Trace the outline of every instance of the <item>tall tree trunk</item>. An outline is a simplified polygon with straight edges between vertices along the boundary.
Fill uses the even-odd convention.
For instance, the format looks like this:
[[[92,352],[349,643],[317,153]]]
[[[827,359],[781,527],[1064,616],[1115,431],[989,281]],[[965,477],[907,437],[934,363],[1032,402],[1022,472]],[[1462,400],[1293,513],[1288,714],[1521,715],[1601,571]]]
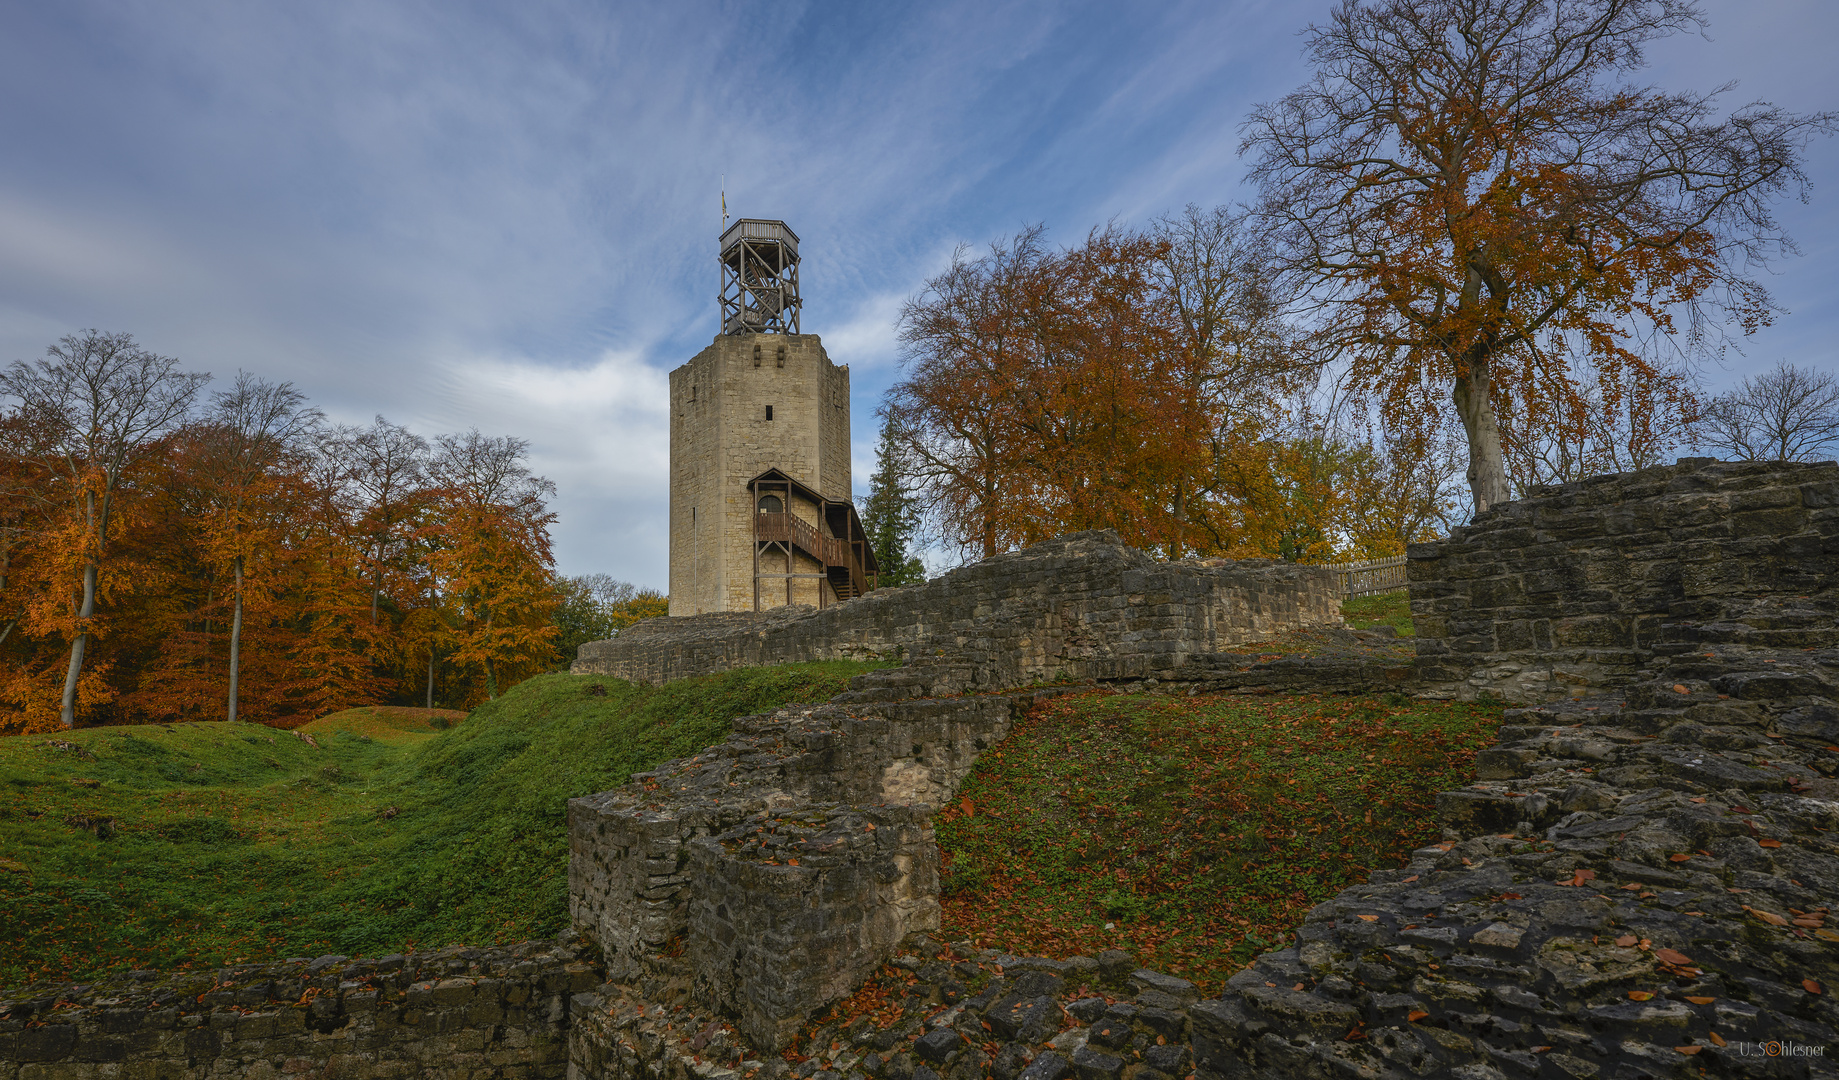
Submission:
[[[240,635],[243,617],[243,557],[239,555],[233,561],[234,589],[233,616],[230,639],[229,676],[227,719],[231,722],[238,721],[238,703],[240,656]]]
[[[488,700],[495,700],[498,695],[498,685],[494,662],[488,650],[484,663],[487,680]],[[495,611],[485,619],[484,630],[489,644],[491,630],[495,617]],[[788,552],[787,560],[789,573],[791,569],[791,557]]]
[[[63,691],[61,709],[61,725],[67,729],[74,728],[76,693],[83,659],[89,634],[86,629],[79,629],[73,640],[65,685]],[[85,627],[94,612],[99,570],[98,564],[93,559],[86,563],[83,577],[84,593],[78,617],[78,627]]]
[[[1173,510],[1173,536],[1168,547],[1168,557],[1172,562],[1182,558],[1186,510],[1186,492],[1185,483],[1177,486]]]
[[[436,667],[436,651],[435,646],[431,640],[427,674],[426,697],[426,707],[430,710],[434,708],[434,691]]]
[[[1490,381],[1486,356],[1472,353],[1467,360],[1467,374],[1458,374],[1454,382],[1452,397],[1466,434],[1469,454],[1467,478],[1471,490],[1474,516],[1507,499],[1507,487],[1499,429],[1490,398]]]
[[[381,589],[381,574],[382,544],[380,540],[376,548],[376,561],[373,573],[373,591],[371,605],[371,620],[374,626],[379,622],[380,593]]]

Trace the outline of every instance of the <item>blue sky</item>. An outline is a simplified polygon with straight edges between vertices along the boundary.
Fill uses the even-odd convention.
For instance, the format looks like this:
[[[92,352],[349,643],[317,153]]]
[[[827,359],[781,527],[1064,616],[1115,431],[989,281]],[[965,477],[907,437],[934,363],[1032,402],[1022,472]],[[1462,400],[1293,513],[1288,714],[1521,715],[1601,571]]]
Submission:
[[[336,421],[365,422],[376,413],[426,434],[469,428],[529,439],[535,466],[558,483],[557,562],[564,573],[604,572],[661,588],[666,584],[666,374],[713,337],[721,177],[735,215],[785,218],[803,238],[804,327],[852,370],[857,486],[872,468],[875,405],[896,374],[897,308],[964,243],[978,244],[1039,220],[1064,242],[1111,218],[1132,225],[1187,204],[1242,200],[1236,128],[1251,104],[1283,95],[1306,77],[1298,31],[1329,10],[1322,2],[620,4],[575,2],[118,2],[0,2],[0,362],[38,357],[59,336],[86,327],[133,332],[144,345],[225,378],[240,368],[298,385]],[[1838,4],[1715,0],[1708,37],[1678,37],[1653,49],[1652,82],[1690,90],[1736,81],[1732,105],[1762,98],[1801,112],[1839,107]],[[1780,217],[1804,251],[1769,279],[1788,314],[1705,378],[1712,390],[1780,360],[1832,368],[1839,318],[1831,268],[1839,254],[1839,150],[1830,139],[1811,148],[1812,202],[1783,204]]]

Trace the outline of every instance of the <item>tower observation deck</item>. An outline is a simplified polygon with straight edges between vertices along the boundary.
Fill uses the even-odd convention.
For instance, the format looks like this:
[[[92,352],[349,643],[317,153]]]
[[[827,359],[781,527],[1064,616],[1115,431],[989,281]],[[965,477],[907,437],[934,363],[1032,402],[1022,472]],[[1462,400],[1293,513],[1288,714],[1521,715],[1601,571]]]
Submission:
[[[783,221],[739,218],[723,232],[720,242],[722,273],[720,297],[722,335],[762,333],[799,334],[800,302],[798,280],[798,237]]]

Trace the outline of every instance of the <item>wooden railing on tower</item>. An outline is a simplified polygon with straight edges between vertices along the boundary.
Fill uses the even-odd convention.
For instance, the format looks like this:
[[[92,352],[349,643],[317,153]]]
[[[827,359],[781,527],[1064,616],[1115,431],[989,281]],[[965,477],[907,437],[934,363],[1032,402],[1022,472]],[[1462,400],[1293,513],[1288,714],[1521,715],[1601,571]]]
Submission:
[[[757,516],[755,537],[757,542],[781,542],[789,544],[813,558],[824,566],[827,574],[834,568],[848,571],[848,596],[860,595],[867,590],[867,574],[861,558],[853,549],[854,545],[842,539],[824,535],[814,526],[790,513],[761,513]]]

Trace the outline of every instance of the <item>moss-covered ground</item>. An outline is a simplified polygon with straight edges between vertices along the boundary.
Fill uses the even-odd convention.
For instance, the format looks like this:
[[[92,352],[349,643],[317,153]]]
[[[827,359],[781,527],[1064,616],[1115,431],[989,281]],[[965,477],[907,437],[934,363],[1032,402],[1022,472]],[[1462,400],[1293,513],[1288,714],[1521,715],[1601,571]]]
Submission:
[[[983,755],[954,803],[934,819],[945,860],[944,933],[1017,954],[1063,956],[1123,947],[1147,966],[1194,980],[1214,991],[1255,953],[1278,946],[1313,906],[1376,869],[1400,865],[1408,850],[1436,839],[1435,794],[1468,781],[1475,751],[1494,742],[1499,706],[1419,701],[1399,695],[1371,698],[1126,695],[1099,691],[1057,699],[1018,725],[1003,743]]]
[[[631,775],[725,738],[732,719],[787,703],[825,701],[869,665],[826,663],[737,671],[647,689],[607,678],[559,674],[534,678],[469,715],[391,708],[352,710],[316,721],[295,733],[251,725],[202,723],[85,729],[56,736],[0,737],[0,946],[0,986],[87,978],[111,970],[198,966],[329,953],[375,955],[415,947],[517,940],[556,933],[566,920],[566,799],[620,785]]]

